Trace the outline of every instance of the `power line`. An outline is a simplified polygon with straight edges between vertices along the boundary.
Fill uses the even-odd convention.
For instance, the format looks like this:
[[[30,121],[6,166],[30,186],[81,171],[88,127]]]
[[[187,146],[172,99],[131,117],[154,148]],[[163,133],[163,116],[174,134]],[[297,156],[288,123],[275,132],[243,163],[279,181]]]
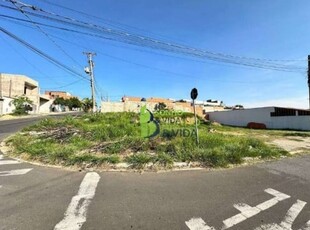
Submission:
[[[58,87],[48,88],[40,88],[43,89],[58,89],[67,87],[77,83],[81,81],[82,81],[82,79],[75,81],[65,85],[62,85],[58,82],[53,78],[47,75],[46,73],[42,71],[34,65],[23,55],[16,49],[7,41],[1,36],[1,37],[3,40],[5,42],[18,54],[31,66],[41,74],[43,75],[49,80],[58,85],[59,85]],[[51,80],[53,79],[54,79],[55,80]]]
[[[46,74],[46,73],[41,70],[31,62],[13,46],[1,36],[1,37],[6,44],[10,46],[12,50],[22,57],[26,63],[41,74],[45,76],[48,80],[52,81],[52,78]],[[55,83],[59,85],[61,85],[56,81],[54,79],[53,83]]]
[[[171,75],[179,76],[188,78],[193,79],[193,76],[188,74],[178,73],[171,71],[159,68],[152,66],[147,65],[131,61],[123,58],[117,57],[116,56],[101,52],[97,50],[97,53],[101,53],[100,54],[109,58],[134,65],[144,68],[150,69],[153,70]],[[211,79],[208,79],[208,81],[221,82],[241,83],[251,84],[256,83],[267,82],[265,81],[258,81],[252,82],[254,81],[249,82],[239,81],[223,81]],[[74,42],[55,36],[52,36],[60,40],[71,44],[81,48],[86,49],[86,47],[80,45]],[[203,78],[196,77],[194,78],[204,79],[206,78]]]
[[[35,25],[36,28],[47,37],[47,39],[51,41],[62,53],[75,63],[82,68],[84,68],[72,57],[60,46],[50,37],[48,33],[47,33],[35,22],[23,11],[21,7],[18,7],[15,1],[11,1],[14,6],[28,19],[30,20],[33,25]]]
[[[88,18],[90,17],[101,21],[102,22],[108,25],[113,26],[120,29],[124,29],[125,28],[130,29],[134,29],[138,31],[143,32],[149,33],[166,39],[173,39],[166,36],[159,34],[154,33],[150,31],[143,29],[130,25],[118,22],[105,18],[100,17],[93,15],[67,7],[64,6],[56,3],[45,0],[38,0],[36,1],[47,3],[47,4],[61,8],[87,17]]]
[[[73,69],[60,62],[57,60],[46,54],[42,51],[33,46],[15,35],[6,30],[2,27],[0,27],[0,30],[7,35],[20,43],[35,53],[44,58],[53,64],[72,74],[81,78],[85,80],[90,80]]]
[[[292,60],[274,60],[266,59],[250,58],[246,57],[229,55],[220,53],[216,53],[208,51],[193,48],[177,44],[169,43],[158,40],[151,38],[129,33],[128,31],[116,30],[104,27],[63,16],[54,13],[48,12],[39,8],[35,7],[31,7],[27,5],[28,9],[49,15],[51,16],[46,16],[36,13],[27,11],[27,13],[47,20],[51,20],[58,23],[66,24],[71,26],[89,29],[94,32],[98,32],[106,34],[112,37],[108,38],[119,42],[123,42],[134,45],[156,49],[168,52],[172,52],[185,55],[188,55],[200,58],[205,58],[213,61],[224,62],[233,64],[253,67],[265,69],[269,69],[288,72],[300,72],[298,71],[304,68],[274,63],[271,63],[271,61],[283,61],[287,62]]]
[[[62,86],[49,88],[41,88],[44,89],[58,89],[65,88],[69,86],[73,85],[82,81],[84,79],[79,79],[79,80],[72,82]]]
[[[112,44],[108,44],[117,47],[125,48],[136,51],[149,53],[173,58],[183,59],[183,60],[199,62],[204,63],[211,63],[205,60],[192,59],[183,57],[170,55],[156,52],[148,50],[144,50],[131,47],[124,46]],[[80,34],[93,37],[100,38],[111,41],[113,41],[112,39],[99,35],[87,33],[75,30],[50,25],[38,22],[36,23],[46,27],[57,29],[67,32],[79,33]],[[9,20],[9,21],[14,20],[11,22],[18,23],[17,21],[21,21],[27,23],[30,21],[22,19],[5,15],[0,14],[0,17],[2,17]],[[230,65],[231,67],[235,67],[237,66],[231,63],[211,62],[212,64],[221,65]],[[304,74],[305,74],[306,70],[302,71],[285,71],[288,72],[298,72]],[[242,65],[238,67],[251,68],[251,66],[250,66]],[[61,40],[63,40],[62,39],[54,35],[50,36],[55,37]],[[26,26],[23,24],[22,24],[22,25]],[[71,40],[70,43],[72,43]]]

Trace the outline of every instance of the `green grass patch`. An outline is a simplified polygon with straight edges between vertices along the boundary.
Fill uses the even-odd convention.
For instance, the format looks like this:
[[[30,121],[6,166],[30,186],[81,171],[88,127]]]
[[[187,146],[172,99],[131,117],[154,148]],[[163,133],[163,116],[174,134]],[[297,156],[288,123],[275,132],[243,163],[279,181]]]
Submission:
[[[263,138],[256,138],[260,135],[268,134],[273,131],[253,130],[215,125],[201,121],[199,127],[199,145],[196,144],[195,136],[182,136],[182,129],[194,130],[194,125],[188,121],[193,119],[193,115],[185,113],[174,116],[170,114],[155,114],[156,119],[163,119],[160,125],[161,131],[167,128],[181,130],[177,135],[165,136],[159,135],[151,139],[141,138],[140,133],[139,113],[107,113],[89,114],[79,117],[68,116],[62,119],[47,118],[34,125],[25,128],[21,133],[12,137],[7,141],[13,146],[15,155],[27,156],[27,158],[51,164],[72,165],[89,164],[93,166],[99,166],[105,164],[114,164],[127,161],[133,168],[143,169],[149,163],[166,167],[171,167],[174,162],[198,162],[207,167],[226,167],[230,164],[241,164],[246,157],[261,158],[275,158],[289,154],[285,151],[266,144]],[[277,136],[301,136],[310,134],[301,132],[284,132],[276,131]],[[170,122],[173,118],[183,122]],[[210,133],[209,129],[214,129],[218,132]]]

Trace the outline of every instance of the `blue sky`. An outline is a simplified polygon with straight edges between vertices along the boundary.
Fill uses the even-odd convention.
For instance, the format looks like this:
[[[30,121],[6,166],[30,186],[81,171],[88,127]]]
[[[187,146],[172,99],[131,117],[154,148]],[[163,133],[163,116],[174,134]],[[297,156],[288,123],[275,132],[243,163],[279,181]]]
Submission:
[[[83,67],[87,65],[86,56],[81,53],[85,51],[92,51],[98,53],[95,57],[95,76],[97,84],[98,94],[116,101],[123,95],[147,97],[161,97],[178,99],[188,98],[191,88],[196,87],[199,91],[199,100],[218,99],[229,105],[242,104],[249,107],[273,105],[304,108],[308,108],[307,63],[307,56],[310,52],[310,15],[308,11],[310,4],[309,0],[253,0],[249,1],[239,0],[159,0],[155,1],[137,0],[106,0],[96,1],[56,0],[50,1],[65,7],[84,12],[97,18],[90,17],[49,4],[44,0],[24,0],[22,2],[40,7],[46,11],[115,29],[123,29],[132,34],[138,34],[174,44],[178,43],[204,50],[237,56],[265,59],[282,60],[278,63],[303,67],[301,71],[288,72],[242,66],[196,58],[186,55],[156,50],[149,48],[61,31],[55,29],[40,27],[54,42],[31,24],[16,24],[1,18],[0,26],[48,54],[54,58],[84,75]],[[82,80],[68,87],[61,87],[80,79],[57,67],[27,49],[5,34],[0,32],[0,72],[9,73],[24,74],[39,81],[42,91],[50,89],[64,90],[80,97],[90,97],[89,81]],[[21,12],[15,12],[1,7],[1,14],[27,19]],[[32,16],[29,16],[33,21],[51,23]],[[12,4],[2,2],[3,6]]]

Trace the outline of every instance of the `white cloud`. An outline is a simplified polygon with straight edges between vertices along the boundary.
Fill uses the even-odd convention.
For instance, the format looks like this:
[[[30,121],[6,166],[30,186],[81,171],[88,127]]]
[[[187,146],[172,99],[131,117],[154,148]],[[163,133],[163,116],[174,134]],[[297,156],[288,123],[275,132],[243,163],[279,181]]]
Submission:
[[[248,102],[244,102],[243,105],[246,108],[265,107],[270,106],[286,107],[293,108],[308,109],[309,107],[309,102],[307,98],[303,97],[297,97],[295,98],[287,98],[271,100],[260,101]]]

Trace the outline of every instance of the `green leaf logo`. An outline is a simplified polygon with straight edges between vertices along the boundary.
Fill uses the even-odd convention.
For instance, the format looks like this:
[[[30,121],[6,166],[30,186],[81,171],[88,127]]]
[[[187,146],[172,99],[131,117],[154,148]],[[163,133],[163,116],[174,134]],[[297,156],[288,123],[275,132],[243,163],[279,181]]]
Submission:
[[[146,105],[145,105],[141,107],[140,112],[140,119],[141,133],[141,137],[147,138],[151,138],[154,137],[159,134],[160,130],[159,124],[158,123],[154,118],[153,114],[146,108]]]

